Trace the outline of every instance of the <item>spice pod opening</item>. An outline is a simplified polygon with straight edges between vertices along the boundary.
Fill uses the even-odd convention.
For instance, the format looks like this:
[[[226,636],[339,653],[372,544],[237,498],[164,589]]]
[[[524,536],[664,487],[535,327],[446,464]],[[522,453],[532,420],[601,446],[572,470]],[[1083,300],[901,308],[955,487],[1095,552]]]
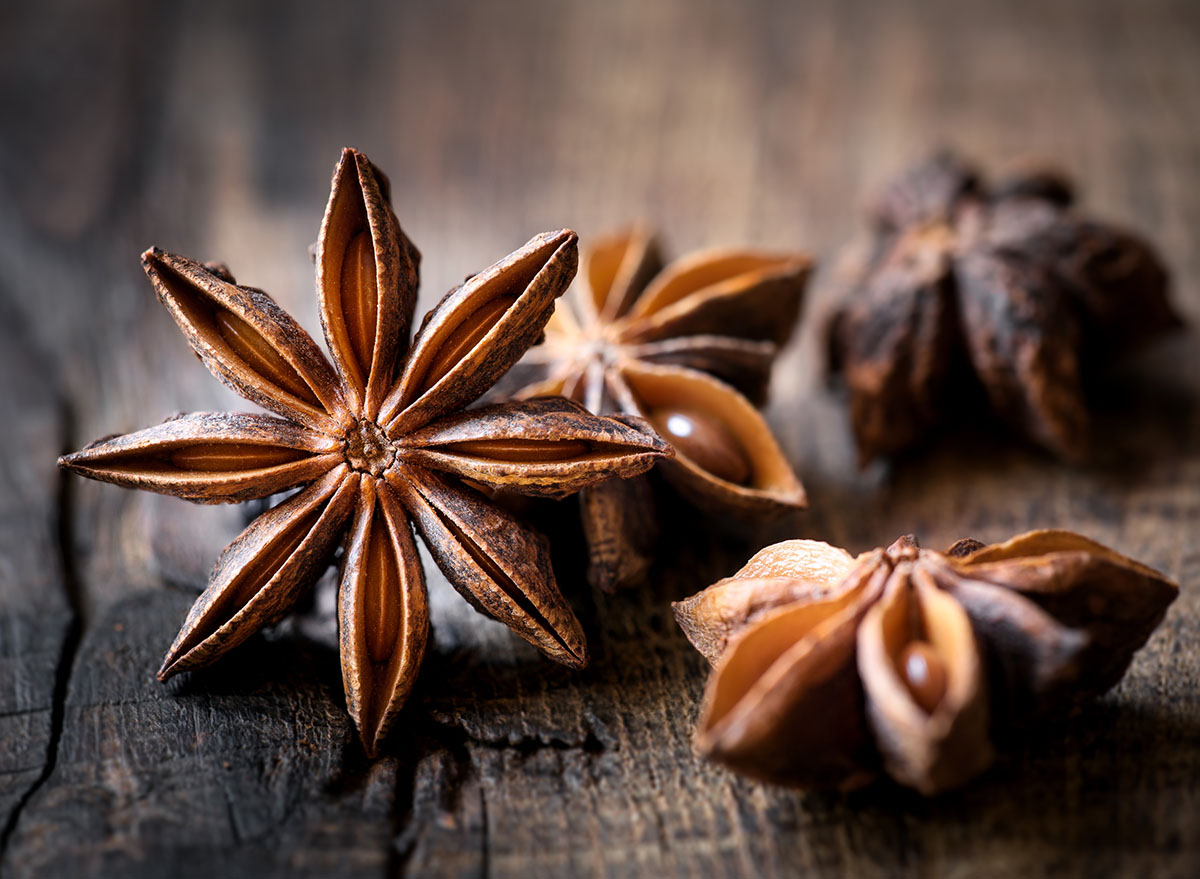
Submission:
[[[654,237],[647,227],[638,225],[619,233],[592,240],[581,254],[581,275],[584,287],[577,299],[591,319],[612,322],[622,317],[627,313],[650,279],[661,270],[663,263]]]
[[[876,591],[880,586],[877,580],[831,598],[822,598],[774,610],[746,630],[728,646],[709,682],[697,731],[696,746],[702,753],[744,773],[769,782],[805,786],[852,786],[869,774],[869,745],[854,661],[856,627],[868,604],[863,590]]]
[[[805,255],[766,253],[742,249],[709,249],[690,254],[670,264],[651,284],[631,308],[621,332],[622,341],[632,343],[709,334],[772,342],[781,346],[792,336],[813,264]]]
[[[858,667],[874,736],[889,773],[898,780],[927,794],[960,785],[991,763],[992,751],[987,732],[987,704],[980,653],[965,609],[920,573],[894,575],[881,599],[867,613],[858,632]]]
[[[785,514],[806,507],[806,494],[763,417],[748,400],[718,380],[696,372],[668,367],[625,363],[621,373],[642,408],[642,414],[675,448],[677,457],[662,464],[663,472],[682,493],[698,505],[763,517]]]

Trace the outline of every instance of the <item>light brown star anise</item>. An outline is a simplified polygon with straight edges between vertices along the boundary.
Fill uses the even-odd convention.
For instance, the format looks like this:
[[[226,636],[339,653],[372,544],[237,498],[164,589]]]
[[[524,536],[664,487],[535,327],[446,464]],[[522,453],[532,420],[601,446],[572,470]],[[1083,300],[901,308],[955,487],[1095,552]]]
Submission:
[[[549,322],[544,343],[530,350],[524,361],[536,367],[537,377],[516,394],[522,398],[561,393],[598,414],[619,413],[644,417],[674,446],[676,457],[662,467],[666,476],[692,503],[733,517],[767,517],[805,507],[805,492],[755,405],[765,398],[773,360],[795,325],[812,262],[806,257],[745,250],[704,250],[664,266],[656,242],[645,229],[635,228],[600,240],[583,251],[581,278]],[[590,552],[590,580],[606,590],[638,578],[649,562],[658,531],[649,484],[642,478],[600,485],[580,493],[581,513]]]
[[[1019,167],[987,189],[976,170],[951,153],[941,152],[912,168],[884,189],[873,207],[870,237],[860,248],[845,282],[846,293],[830,324],[828,343],[831,370],[843,377],[850,393],[851,419],[862,462],[914,446],[941,423],[961,415],[965,404],[980,400],[1013,429],[1064,459],[1085,459],[1089,444],[1088,381],[1117,356],[1181,323],[1167,299],[1168,275],[1154,248],[1137,236],[1083,216],[1072,207],[1073,187],[1062,174],[1033,165]]]
[[[186,415],[136,433],[103,440],[59,460],[63,467],[92,478],[211,504],[261,498],[297,486],[307,486],[255,520],[224,552],[163,663],[160,679],[208,664],[284,614],[326,567],[345,534],[338,612],[343,677],[348,706],[368,753],[375,752],[415,681],[427,639],[428,615],[424,578],[411,529],[414,525],[447,578],[478,610],[499,620],[554,660],[579,668],[588,659],[582,629],[556,585],[545,540],[471,486],[478,485],[559,498],[601,480],[643,472],[670,450],[639,418],[599,418],[566,399],[550,399],[466,409],[538,339],[577,266],[577,237],[569,230],[544,234],[449,292],[427,316],[409,347],[408,334],[416,299],[419,254],[402,232],[390,204],[387,179],[360,152],[345,150],[336,168],[316,251],[316,275],[322,325],[332,364],[306,332],[264,292],[236,285],[227,271],[151,249],[142,261],[159,297],[211,373],[242,396],[282,416],[212,413]]]
[[[692,643],[714,665],[696,733],[702,753],[752,777],[802,787],[857,787],[882,772],[928,795],[964,783],[990,765],[994,740],[1005,731],[1054,712],[1067,712],[1115,685],[1178,593],[1178,587],[1160,573],[1079,535],[1064,531],[1034,531],[992,546],[964,539],[944,553],[921,550],[911,536],[857,557],[819,541],[792,540],[765,548],[736,574],[673,606],[676,618]]]

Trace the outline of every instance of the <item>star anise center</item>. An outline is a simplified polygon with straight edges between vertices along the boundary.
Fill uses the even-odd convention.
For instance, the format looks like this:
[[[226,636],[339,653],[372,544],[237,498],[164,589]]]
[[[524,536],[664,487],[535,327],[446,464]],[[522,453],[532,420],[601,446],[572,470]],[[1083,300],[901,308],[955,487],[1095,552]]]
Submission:
[[[905,535],[893,542],[887,549],[885,553],[885,558],[893,568],[906,561],[916,561],[920,553],[920,548],[913,535]]]
[[[582,366],[593,360],[605,364],[615,360],[623,346],[619,331],[620,327],[612,322],[598,320],[581,325],[576,337],[570,339],[567,350],[572,358]]]
[[[570,340],[567,355],[572,362],[576,372],[581,375],[587,374],[590,369],[598,369],[605,372],[614,369],[619,362],[631,356],[629,352],[630,344],[621,336],[622,325],[618,322],[596,321],[581,327],[578,336]]]
[[[393,464],[396,454],[394,447],[378,424],[364,419],[356,422],[346,431],[344,452],[347,462],[352,469],[379,477]]]

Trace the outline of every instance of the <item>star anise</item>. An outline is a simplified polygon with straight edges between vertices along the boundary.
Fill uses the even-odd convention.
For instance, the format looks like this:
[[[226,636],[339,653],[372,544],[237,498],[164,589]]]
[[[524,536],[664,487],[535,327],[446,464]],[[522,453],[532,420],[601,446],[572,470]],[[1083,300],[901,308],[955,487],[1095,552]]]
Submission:
[[[645,230],[636,228],[603,239],[584,250],[581,277],[547,326],[545,342],[528,353],[525,362],[537,366],[538,378],[516,393],[523,398],[559,393],[580,402],[597,414],[620,413],[644,417],[673,445],[677,456],[663,467],[666,477],[694,504],[729,515],[766,517],[803,508],[806,494],[753,402],[764,401],[773,360],[795,325],[812,262],[805,257],[744,250],[703,250],[664,267],[656,242]],[[590,551],[590,580],[606,589],[636,579],[648,564],[657,533],[650,486],[642,479],[598,485],[580,494],[583,524]]]
[[[856,787],[881,771],[927,794],[960,785],[990,765],[994,741],[1006,731],[1052,713],[1069,711],[1116,684],[1175,598],[1179,588],[1161,574],[1075,533],[1037,530],[992,546],[964,539],[944,553],[921,550],[911,536],[857,557],[822,542],[796,539],[762,549],[740,572],[673,606],[678,622],[694,645],[715,666],[705,697],[696,739],[701,752],[741,772],[766,781],[806,787]]]
[[[425,318],[409,347],[408,334],[415,305],[419,256],[392,212],[386,178],[360,152],[345,150],[336,168],[316,251],[316,275],[322,325],[332,364],[306,332],[264,292],[236,285],[226,270],[151,249],[142,261],[159,297],[211,373],[242,396],[280,415],[205,413],[183,416],[132,434],[103,440],[60,460],[62,466],[91,478],[210,504],[260,498],[297,486],[307,486],[257,518],[224,552],[163,662],[160,679],[207,665],[283,615],[326,567],[345,534],[338,607],[342,668],[348,707],[368,752],[374,753],[414,684],[427,639],[428,615],[424,578],[413,536],[413,525],[450,582],[474,605],[559,662],[578,668],[588,659],[582,629],[556,587],[545,540],[471,486],[478,485],[558,498],[607,478],[641,473],[670,450],[642,420],[600,417],[565,399],[550,399],[466,409],[535,342],[577,267],[577,237],[569,230],[544,234],[449,292]]]
[[[852,423],[862,462],[912,446],[966,401],[983,398],[1001,419],[1053,453],[1072,460],[1086,456],[1089,435],[1088,378],[1116,356],[1180,323],[1167,298],[1168,277],[1159,257],[1145,241],[1117,228],[1082,217],[1072,209],[1073,191],[1069,180],[1057,172],[1034,166],[1018,168],[988,190],[975,170],[950,153],[940,153],[908,171],[884,190],[872,210],[872,233],[849,277],[844,300],[829,326],[829,355],[832,372],[841,372],[850,391]]]

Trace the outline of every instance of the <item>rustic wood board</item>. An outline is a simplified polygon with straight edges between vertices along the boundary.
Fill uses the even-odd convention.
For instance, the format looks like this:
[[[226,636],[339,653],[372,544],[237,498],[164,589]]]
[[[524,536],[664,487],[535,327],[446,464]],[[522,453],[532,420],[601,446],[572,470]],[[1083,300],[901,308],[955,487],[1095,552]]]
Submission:
[[[433,574],[435,644],[387,758],[366,762],[344,713],[327,583],[304,613],[192,679],[159,686],[152,674],[217,552],[247,519],[242,509],[198,507],[56,476],[57,452],[185,410],[238,407],[193,359],[141,275],[136,256],[149,244],[229,263],[242,280],[268,289],[312,331],[317,327],[307,246],[313,239],[340,146],[362,147],[390,174],[402,223],[424,252],[421,306],[538,231],[570,225],[586,237],[639,217],[659,225],[674,251],[737,241],[810,250],[828,270],[871,188],[931,145],[948,141],[989,163],[1027,152],[1053,156],[1080,173],[1091,208],[1142,229],[1160,244],[1177,278],[1176,300],[1194,327],[1200,324],[1200,6],[1176,2],[705,3],[336,4],[57,2],[0,11],[0,640],[0,874],[16,876],[737,875],[1198,875],[1200,864],[1200,345],[1185,333],[1119,369],[1109,382],[1098,423],[1105,450],[1096,466],[1074,471],[985,431],[968,429],[891,468],[856,469],[842,408],[817,379],[817,323],[829,296],[819,277],[801,334],[778,366],[770,418],[809,489],[813,507],[793,532],[864,550],[912,530],[933,547],[967,534],[988,540],[1051,524],[1077,529],[1167,572],[1183,585],[1180,598],[1121,686],[1080,716],[1021,743],[970,788],[929,802],[885,784],[848,797],[791,793],[746,782],[698,761],[688,744],[705,668],[672,623],[666,604],[729,572],[772,535],[712,536],[678,509],[649,586],[610,598],[586,588],[572,536],[556,534],[560,580],[584,622],[595,660],[582,674],[558,669],[470,610]]]

